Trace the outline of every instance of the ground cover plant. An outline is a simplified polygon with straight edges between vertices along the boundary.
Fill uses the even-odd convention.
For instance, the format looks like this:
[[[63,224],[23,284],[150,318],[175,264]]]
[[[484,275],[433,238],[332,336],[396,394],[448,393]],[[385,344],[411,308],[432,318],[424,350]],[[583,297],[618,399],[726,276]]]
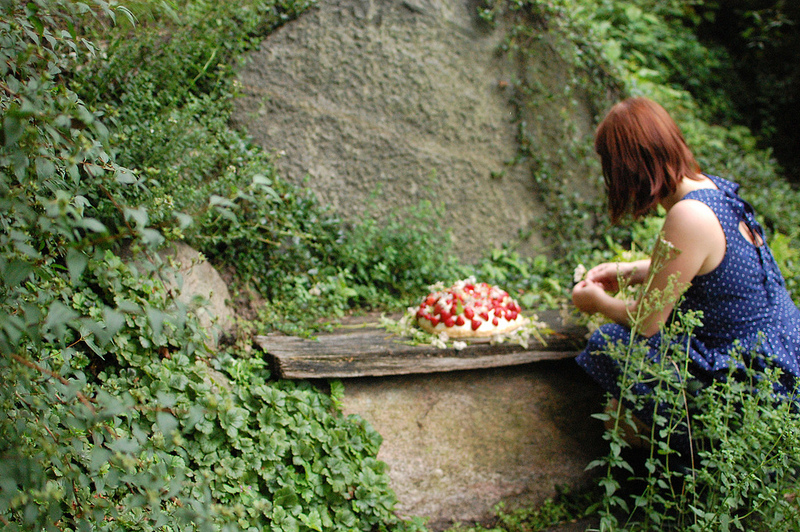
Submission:
[[[552,175],[559,162],[542,160],[532,176],[541,192],[551,198],[555,257],[521,257],[510,244],[474,266],[444,262],[448,236],[426,232],[428,204],[406,215],[407,225],[345,224],[301,188],[289,185],[275,172],[270,156],[254,147],[229,124],[238,58],[270,31],[314,6],[312,1],[275,1],[75,2],[65,0],[0,3],[1,136],[0,141],[0,376],[0,522],[7,530],[188,530],[415,530],[423,525],[397,519],[384,465],[375,459],[381,438],[363,420],[340,414],[341,385],[333,381],[329,394],[304,383],[276,382],[260,359],[244,348],[249,332],[277,330],[310,335],[326,319],[364,308],[401,309],[429,284],[475,275],[517,292],[526,308],[560,306],[569,291],[572,267],[650,245],[653,224],[643,223],[626,232],[603,225],[602,201],[571,196]],[[715,126],[712,119],[728,111],[711,80],[719,56],[693,39],[684,2],[536,1],[486,2],[482,16],[511,23],[505,53],[525,54],[525,39],[549,34],[575,70],[565,89],[580,84],[591,88],[600,109],[608,93],[646,93],[662,101],[677,115],[706,168],[742,181],[766,222],[792,291],[797,295],[797,192],[783,182],[768,152],[760,151],[747,129]],[[732,387],[709,391],[707,402],[722,405],[736,399],[764,435],[781,425],[780,441],[760,440],[738,426],[741,418],[718,415],[709,435],[730,444],[703,457],[707,467],[698,469],[691,525],[727,522],[731,528],[771,524],[769,510],[792,518],[793,501],[782,488],[792,477],[776,473],[773,484],[763,484],[754,465],[776,471],[776,459],[793,466],[794,456],[772,452],[794,441],[795,419],[781,410],[766,416],[763,396]],[[160,280],[165,268],[156,249],[172,240],[187,240],[222,270],[233,270],[236,296],[259,301],[239,340],[216,352],[191,311]],[[606,529],[624,529],[617,448],[613,446],[606,492],[598,496]],[[578,512],[561,499],[538,510],[501,514],[501,526],[524,531]],[[636,495],[650,513],[631,513],[630,523],[670,520],[671,499],[653,490]],[[518,106],[535,106],[542,90],[520,84]],[[588,157],[588,153],[567,137],[558,157]],[[740,510],[756,498],[759,518]],[[722,504],[723,511],[710,511],[697,501]],[[520,127],[521,148],[533,144]],[[747,454],[756,443],[765,453]],[[657,484],[666,472],[647,477]]]

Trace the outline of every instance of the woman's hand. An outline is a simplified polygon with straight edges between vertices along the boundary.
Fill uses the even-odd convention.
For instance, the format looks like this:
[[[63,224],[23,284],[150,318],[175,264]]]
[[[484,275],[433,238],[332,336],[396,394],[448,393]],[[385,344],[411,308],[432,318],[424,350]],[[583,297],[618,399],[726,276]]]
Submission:
[[[600,285],[606,291],[616,292],[620,290],[619,279],[625,279],[630,284],[639,284],[643,282],[646,277],[649,270],[650,263],[649,259],[632,262],[613,262],[603,263],[594,267],[587,272],[585,278],[586,280]]]
[[[573,302],[580,311],[589,314],[594,314],[601,311],[603,299],[608,297],[603,286],[599,283],[588,280],[584,280],[577,283],[573,288],[572,297],[573,295]]]

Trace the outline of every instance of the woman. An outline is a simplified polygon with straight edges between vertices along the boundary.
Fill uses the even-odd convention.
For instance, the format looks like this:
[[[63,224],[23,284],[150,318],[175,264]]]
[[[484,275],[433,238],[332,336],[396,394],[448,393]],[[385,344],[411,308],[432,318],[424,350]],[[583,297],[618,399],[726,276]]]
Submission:
[[[728,376],[733,346],[739,346],[746,356],[755,351],[763,355],[762,364],[779,367],[782,372],[775,393],[795,398],[800,370],[800,312],[792,301],[751,207],[737,195],[738,185],[722,178],[702,174],[677,125],[661,106],[645,98],[632,98],[616,104],[598,127],[594,146],[601,159],[612,221],[616,223],[626,213],[638,218],[660,205],[667,211],[661,236],[671,249],[667,260],[652,273],[650,260],[627,263],[603,263],[589,270],[572,292],[576,307],[587,314],[601,313],[615,323],[604,325],[592,335],[586,349],[576,361],[608,391],[618,397],[619,365],[606,354],[609,345],[630,340],[632,325],[649,347],[652,360],[657,358],[661,342],[660,329],[670,317],[682,293],[678,310],[701,310],[703,325],[695,330],[687,345],[691,374],[705,384]],[[618,289],[619,278],[633,285],[648,280],[648,291],[637,301],[623,301],[607,293]],[[656,304],[646,303],[652,294],[667,295]],[[637,412],[637,417],[649,422],[648,412]],[[639,385],[637,391],[646,394],[648,389]]]

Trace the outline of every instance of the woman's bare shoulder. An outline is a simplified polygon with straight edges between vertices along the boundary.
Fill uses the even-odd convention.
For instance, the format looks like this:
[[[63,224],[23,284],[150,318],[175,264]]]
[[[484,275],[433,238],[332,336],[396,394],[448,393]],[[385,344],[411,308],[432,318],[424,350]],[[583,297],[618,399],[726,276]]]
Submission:
[[[704,274],[710,272],[720,264],[725,254],[727,245],[724,231],[714,211],[706,204],[698,200],[686,199],[677,203],[668,211],[663,228],[664,238],[671,243],[685,255],[680,261],[689,260],[696,261],[694,274]]]
[[[667,213],[665,221],[665,228],[668,224],[680,227],[686,226],[697,229],[699,225],[712,227],[716,226],[721,228],[718,218],[712,209],[706,204],[698,200],[692,199],[685,199],[676,203]]]

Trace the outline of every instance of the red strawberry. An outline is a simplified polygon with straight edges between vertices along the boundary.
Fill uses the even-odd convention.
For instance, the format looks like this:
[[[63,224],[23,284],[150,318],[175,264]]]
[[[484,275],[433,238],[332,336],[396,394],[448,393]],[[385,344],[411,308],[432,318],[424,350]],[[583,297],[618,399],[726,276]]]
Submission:
[[[492,320],[492,324],[495,326],[498,326],[499,322],[497,318],[495,318]]]
[[[477,320],[472,320],[471,323],[471,327],[473,331],[475,331],[481,326],[481,322]]]
[[[449,328],[454,326],[455,324],[455,319],[449,316],[448,317],[448,318],[443,320],[443,322],[445,325],[445,326]]]
[[[464,315],[466,319],[472,320],[474,316],[474,312],[473,308],[469,307],[468,307],[464,309]]]
[[[437,316],[432,316],[430,319],[430,321],[433,327],[436,327],[438,324],[440,320]]]
[[[488,321],[488,311],[484,310],[483,311],[479,313],[479,317],[481,317],[484,321]]]
[[[459,326],[461,326],[465,324],[465,317],[460,315],[455,318],[455,324]]]
[[[446,321],[451,318],[451,314],[446,310],[442,309],[440,313],[440,318],[442,321]]]

